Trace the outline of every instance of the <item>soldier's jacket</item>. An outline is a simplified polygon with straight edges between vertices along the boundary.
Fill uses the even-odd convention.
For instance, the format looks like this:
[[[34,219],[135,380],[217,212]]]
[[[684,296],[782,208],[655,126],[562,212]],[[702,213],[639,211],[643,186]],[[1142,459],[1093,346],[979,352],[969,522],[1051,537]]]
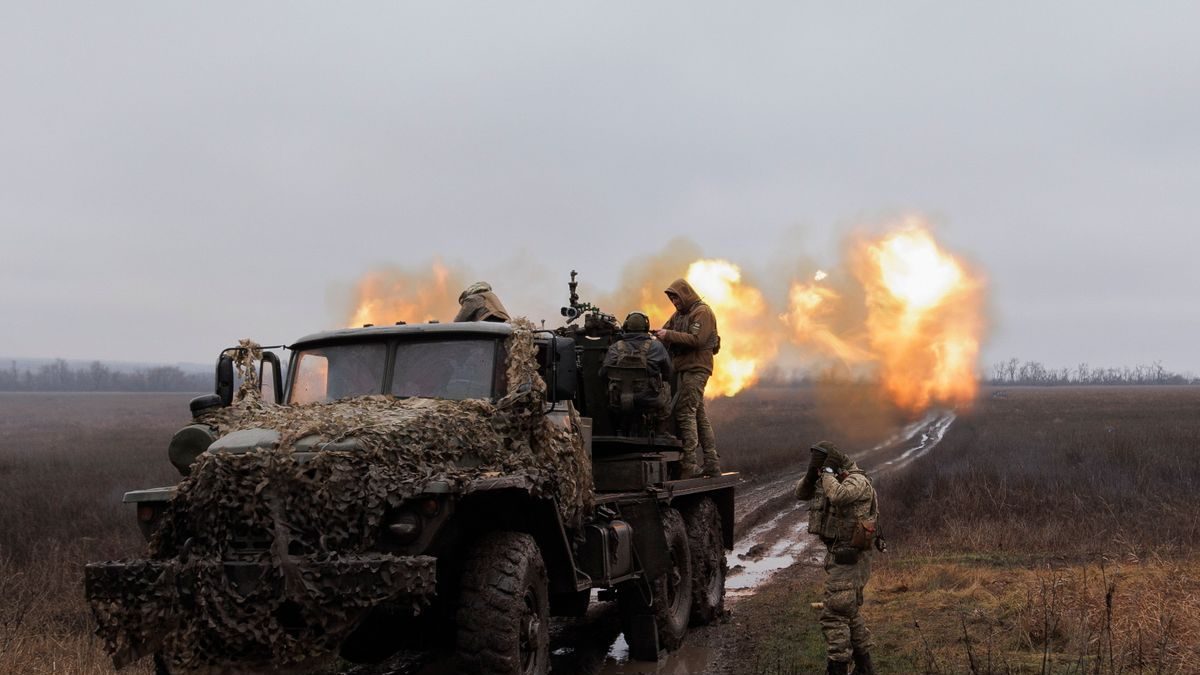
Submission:
[[[663,388],[668,388],[673,375],[671,359],[665,347],[645,332],[627,336],[611,345],[608,349],[600,371],[601,377],[607,377],[610,368],[629,367],[633,363],[646,370],[646,379],[643,385],[635,390],[635,401],[639,407],[648,408],[656,407],[660,401],[660,394]]]
[[[713,353],[719,342],[716,319],[710,307],[702,301],[697,293],[685,279],[680,278],[671,284],[667,289],[679,296],[685,309],[674,313],[663,326],[667,333],[660,339],[667,345],[673,360],[674,369],[679,373],[693,370],[702,370],[710,374],[713,372]]]
[[[461,308],[453,321],[457,322],[484,321],[510,322],[510,316],[498,297],[488,285],[476,284],[463,293],[460,297]]]

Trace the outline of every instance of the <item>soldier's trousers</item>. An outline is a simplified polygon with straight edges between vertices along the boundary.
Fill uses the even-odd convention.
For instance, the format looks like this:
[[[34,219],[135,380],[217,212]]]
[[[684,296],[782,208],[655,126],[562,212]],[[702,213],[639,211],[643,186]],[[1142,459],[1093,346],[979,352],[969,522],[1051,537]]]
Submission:
[[[679,391],[675,407],[675,416],[683,444],[683,464],[692,468],[700,466],[696,450],[703,449],[703,462],[705,466],[718,467],[719,461],[714,433],[707,417],[704,402],[704,391],[710,375],[703,371],[694,370],[681,373],[679,377]]]
[[[869,651],[872,645],[872,637],[859,611],[863,603],[863,589],[870,576],[870,552],[862,551],[857,562],[852,564],[837,564],[829,554],[826,558],[825,567],[827,574],[824,592],[823,607],[819,619],[827,646],[827,659],[849,663],[854,649]]]

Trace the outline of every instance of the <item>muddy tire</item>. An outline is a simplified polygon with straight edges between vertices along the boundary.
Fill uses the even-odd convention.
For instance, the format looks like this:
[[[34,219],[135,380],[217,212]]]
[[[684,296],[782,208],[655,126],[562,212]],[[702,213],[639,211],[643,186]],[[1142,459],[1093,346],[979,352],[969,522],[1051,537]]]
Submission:
[[[672,565],[667,572],[651,582],[652,597],[648,598],[645,584],[639,581],[626,584],[619,590],[618,601],[622,626],[632,657],[641,660],[657,660],[657,648],[673,651],[682,644],[688,630],[692,601],[692,562],[684,519],[676,509],[668,508],[663,511],[663,523]],[[652,614],[657,632],[657,641],[638,629],[636,616]]]
[[[707,625],[719,619],[724,612],[725,582],[727,567],[722,534],[722,522],[720,513],[713,499],[705,498],[689,506],[683,513],[687,530],[692,563],[692,602],[690,620],[692,626]]]
[[[496,532],[485,536],[470,553],[464,564],[456,615],[457,629],[457,666],[460,673],[506,675],[543,675],[549,671],[549,618],[547,573],[539,548],[531,535],[513,532]]]

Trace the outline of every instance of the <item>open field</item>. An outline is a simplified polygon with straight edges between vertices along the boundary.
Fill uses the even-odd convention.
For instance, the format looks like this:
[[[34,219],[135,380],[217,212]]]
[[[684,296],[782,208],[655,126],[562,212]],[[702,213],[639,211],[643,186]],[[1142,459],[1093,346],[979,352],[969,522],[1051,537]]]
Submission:
[[[973,673],[1200,673],[1200,507],[1194,499],[1200,479],[1200,387],[1122,388],[1007,389],[996,395],[987,392],[973,411],[961,413],[939,446],[902,473],[879,482],[884,528],[893,552],[877,557],[864,611],[876,637],[876,658],[883,672]],[[739,607],[739,632],[745,635],[738,657],[743,673],[816,673],[824,657],[812,602],[819,601],[823,571],[813,566],[795,566],[778,582]]]

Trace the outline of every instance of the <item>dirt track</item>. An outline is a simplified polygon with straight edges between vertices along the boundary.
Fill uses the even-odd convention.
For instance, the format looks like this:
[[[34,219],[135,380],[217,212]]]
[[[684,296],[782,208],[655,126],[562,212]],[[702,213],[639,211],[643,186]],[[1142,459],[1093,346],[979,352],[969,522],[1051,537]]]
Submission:
[[[738,600],[752,595],[777,572],[798,562],[818,560],[818,552],[812,548],[813,540],[807,533],[806,511],[797,505],[791,491],[803,471],[802,467],[767,481],[746,483],[738,487],[734,549],[728,554],[727,609],[735,613]],[[733,639],[733,627],[726,623],[692,630],[684,647],[655,664],[628,660],[628,649],[621,635],[615,603],[594,603],[584,619],[555,621],[551,636],[552,671],[590,675],[625,675],[645,673],[668,675],[688,675],[725,672],[729,665],[719,662],[725,643]],[[952,412],[936,411],[909,425],[889,439],[858,455],[860,465],[876,479],[893,473],[933,449],[956,418]],[[450,672],[443,660],[427,654],[406,654],[392,660],[387,668],[370,670],[371,675],[432,675]],[[366,670],[354,670],[354,675],[361,675]]]

